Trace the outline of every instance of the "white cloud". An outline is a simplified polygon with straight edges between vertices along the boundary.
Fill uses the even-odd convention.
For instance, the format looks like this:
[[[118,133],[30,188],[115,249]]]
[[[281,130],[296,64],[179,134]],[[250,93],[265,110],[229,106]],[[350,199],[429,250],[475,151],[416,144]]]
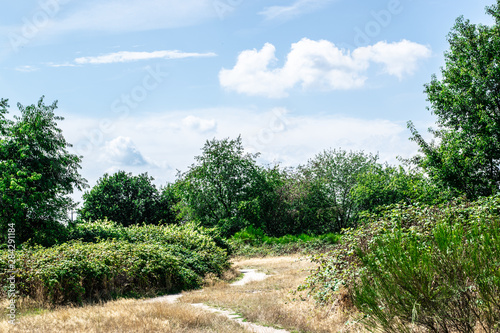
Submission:
[[[266,20],[288,20],[301,15],[305,13],[313,11],[323,7],[335,0],[297,0],[291,4],[287,6],[275,6],[267,7],[262,11],[258,13],[263,16],[264,16]]]
[[[182,120],[182,124],[187,127],[192,129],[198,132],[204,133],[209,132],[213,132],[216,130],[217,126],[217,122],[213,119],[208,120],[194,116],[188,116]]]
[[[315,41],[304,38],[298,42],[293,44],[283,67],[271,67],[277,60],[275,56],[275,48],[271,43],[266,43],[261,50],[246,50],[241,52],[233,69],[222,69],[219,74],[219,80],[222,87],[241,93],[276,98],[286,97],[289,90],[298,85],[304,88],[317,88],[325,90],[343,90],[360,88],[364,85],[367,78],[364,74],[372,63],[382,63],[385,73],[401,78],[405,75],[413,74],[417,67],[418,61],[430,56],[430,49],[425,46],[405,40],[392,43],[380,42],[372,46],[356,48],[352,53],[339,48],[332,43],[325,40]]]
[[[148,164],[142,155],[133,142],[130,137],[118,136],[112,140],[105,143],[101,160],[105,161],[115,166],[144,166],[148,165]]]
[[[141,1],[131,0],[122,0],[100,1],[92,1],[80,2],[80,7],[62,19],[55,21],[51,29],[59,32],[63,32],[77,30],[87,30],[117,32],[132,31],[137,31],[172,28],[192,25],[205,20],[216,16],[211,0],[185,0],[181,1],[173,0],[145,0]]]
[[[402,79],[404,75],[412,75],[416,71],[418,62],[421,59],[429,58],[431,56],[431,52],[429,48],[423,45],[408,41],[403,39],[400,43],[395,43],[379,42],[373,46],[361,47],[357,49],[353,52],[353,57],[383,64],[384,65],[384,69],[387,74],[396,76],[400,79]]]
[[[138,52],[122,51],[99,56],[81,57],[75,59],[75,64],[100,64],[119,63],[135,61],[142,60],[157,59],[161,58],[166,59],[176,59],[194,57],[208,57],[215,56],[215,53],[193,53],[183,52],[176,50],[161,50],[163,51],[143,52]]]
[[[26,65],[24,66],[19,66],[13,69],[20,72],[22,72],[27,73],[36,71],[39,69],[33,66]]]
[[[1,35],[9,36],[6,41],[11,49],[18,49],[29,43],[45,43],[50,40],[61,35],[67,35],[77,32],[94,32],[117,33],[177,28],[195,25],[217,17],[217,13],[213,6],[213,0],[144,0],[140,1],[134,0],[88,0],[84,1],[62,0],[48,0],[40,2],[38,7],[31,14],[27,14],[19,24],[8,26],[0,26]]]

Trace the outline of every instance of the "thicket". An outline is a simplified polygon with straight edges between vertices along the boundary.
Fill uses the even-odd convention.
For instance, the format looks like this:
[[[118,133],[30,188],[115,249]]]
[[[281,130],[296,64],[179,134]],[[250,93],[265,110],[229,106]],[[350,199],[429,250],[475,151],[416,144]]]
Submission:
[[[256,256],[284,255],[297,253],[308,254],[319,252],[327,252],[333,249],[334,245],[338,242],[341,236],[336,233],[331,233],[319,235],[304,234],[292,235],[287,235],[280,237],[272,237],[268,236],[260,229],[250,226],[238,232],[230,238],[228,240],[234,255],[251,257]]]
[[[479,326],[487,332],[497,332],[500,327],[500,194],[471,203],[461,200],[435,206],[416,205],[395,205],[387,208],[378,214],[365,214],[361,227],[346,231],[336,249],[328,255],[318,255],[313,259],[321,265],[308,279],[303,288],[309,288],[316,299],[323,303],[331,303],[348,298],[365,316],[364,321],[371,329],[392,332],[409,332],[417,326],[434,332],[472,332]]]
[[[15,276],[16,290],[23,296],[48,304],[80,303],[114,298],[120,296],[145,296],[196,288],[200,286],[205,275],[210,273],[219,276],[230,266],[227,252],[217,246],[214,240],[195,225],[173,226],[136,226],[125,228],[110,222],[103,222],[78,224],[70,233],[73,240],[48,248],[25,245],[15,253]],[[5,282],[1,294],[6,298],[12,267],[8,266],[10,252],[3,249],[0,253],[0,280]]]

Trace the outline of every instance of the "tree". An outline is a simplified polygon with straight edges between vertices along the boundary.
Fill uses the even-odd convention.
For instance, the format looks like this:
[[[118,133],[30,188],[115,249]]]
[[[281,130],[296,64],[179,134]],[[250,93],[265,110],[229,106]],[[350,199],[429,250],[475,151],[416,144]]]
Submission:
[[[112,175],[106,174],[98,180],[97,184],[88,192],[84,193],[83,197],[84,201],[83,206],[80,211],[80,219],[93,221],[97,220],[108,219],[125,226],[142,223],[153,224],[174,222],[174,216],[169,198],[165,195],[160,194],[156,187],[151,181],[155,180],[146,173],[135,176],[124,171],[119,171]]]
[[[357,183],[358,176],[367,172],[371,166],[375,164],[378,156],[361,152],[346,151],[341,149],[337,150],[327,150],[317,155],[309,161],[304,170],[305,173],[315,185],[315,191],[319,192],[320,197],[327,202],[328,209],[321,209],[323,216],[331,220],[332,230],[338,231],[349,226],[354,220],[356,212],[356,206],[351,194]]]
[[[431,110],[437,117],[438,130],[431,130],[437,142],[427,143],[418,132],[410,121],[408,125],[412,133],[412,139],[419,144],[422,155],[415,158],[414,162],[425,169],[433,179],[460,194],[464,194],[470,199],[498,192],[500,184],[500,0],[496,4],[485,9],[495,20],[495,24],[491,27],[479,24],[473,24],[461,17],[457,19],[455,25],[448,36],[450,50],[445,53],[446,65],[441,70],[441,80],[434,75],[430,83],[424,86]]]
[[[356,184],[351,193],[352,198],[357,211],[374,211],[379,207],[397,203],[410,204],[418,202],[428,204],[436,204],[448,201],[452,198],[451,194],[436,185],[418,169],[405,169],[401,166],[391,166],[387,164],[374,163],[366,172],[359,175]]]
[[[196,162],[190,166],[188,171],[179,175],[178,184],[182,199],[179,205],[182,217],[199,221],[205,226],[211,227],[218,226],[224,235],[229,235],[240,230],[251,223],[258,227],[260,219],[260,210],[259,199],[260,187],[263,183],[262,173],[255,160],[258,154],[245,154],[240,135],[235,141],[228,138],[220,140],[214,139],[205,143],[200,156],[195,157]]]
[[[0,103],[0,224],[2,238],[7,238],[7,230],[12,226],[15,231],[15,237],[18,244],[31,239],[35,242],[45,245],[50,245],[59,241],[65,228],[61,223],[68,221],[67,211],[75,206],[69,195],[75,187],[81,190],[86,186],[86,181],[79,174],[81,158],[69,153],[67,149],[72,146],[63,137],[62,130],[57,127],[57,121],[64,119],[55,115],[54,111],[57,107],[57,101],[50,105],[45,105],[42,97],[37,104],[25,107],[18,103],[21,116],[14,116],[14,121],[7,121],[4,116],[7,112],[7,100],[2,99]]]

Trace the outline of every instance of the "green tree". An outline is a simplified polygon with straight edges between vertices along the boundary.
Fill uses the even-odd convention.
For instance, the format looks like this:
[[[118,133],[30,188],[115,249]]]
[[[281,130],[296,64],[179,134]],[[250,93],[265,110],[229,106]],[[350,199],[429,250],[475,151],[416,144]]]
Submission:
[[[496,4],[485,9],[495,20],[495,24],[491,26],[473,24],[461,17],[457,19],[455,25],[448,36],[450,50],[445,53],[446,65],[441,70],[442,79],[433,76],[431,82],[425,86],[431,111],[437,116],[438,130],[430,130],[436,138],[436,142],[427,143],[409,121],[409,127],[412,132],[412,140],[417,142],[423,155],[415,158],[414,162],[423,167],[433,179],[454,190],[458,194],[464,194],[471,199],[481,196],[486,196],[498,191],[500,184],[500,0]]]
[[[2,99],[0,103],[0,224],[2,238],[6,239],[9,226],[13,226],[15,230],[15,236],[18,243],[31,239],[35,242],[45,245],[54,244],[64,237],[65,227],[60,223],[68,221],[67,211],[74,207],[74,203],[68,195],[72,193],[74,188],[81,190],[86,186],[86,181],[78,173],[81,161],[80,157],[69,153],[67,149],[71,146],[63,137],[62,130],[57,127],[57,122],[64,119],[55,115],[54,111],[57,107],[57,101],[50,105],[45,105],[42,97],[37,104],[25,107],[18,103],[21,116],[14,116],[14,121],[7,121],[4,116],[7,112],[7,100]]]
[[[357,212],[355,202],[352,197],[352,192],[356,185],[358,180],[358,176],[365,173],[376,163],[378,156],[361,152],[348,152],[341,149],[337,150],[327,150],[317,155],[307,163],[304,169],[305,174],[309,177],[314,184],[314,191],[319,192],[316,197],[326,201],[328,208],[321,210],[323,217],[330,219],[331,229],[335,231],[339,231],[343,228],[350,226],[355,219]]]
[[[146,173],[135,176],[124,171],[119,171],[112,175],[105,174],[98,181],[94,187],[83,195],[84,202],[80,212],[80,219],[93,221],[97,220],[108,219],[125,226],[143,223],[149,224],[168,223],[174,223],[174,217],[169,196],[161,194],[152,182],[154,179],[150,177]]]
[[[258,154],[249,154],[244,152],[241,136],[234,140],[227,138],[220,140],[214,139],[205,143],[200,156],[195,157],[195,163],[190,166],[188,171],[179,175],[178,184],[182,199],[179,205],[181,218],[196,220],[209,227],[218,226],[224,235],[229,235],[240,230],[251,223],[259,228],[260,214],[259,195],[263,181],[262,173],[255,160]]]
[[[416,202],[430,204],[438,204],[452,199],[451,193],[437,186],[418,169],[406,169],[401,166],[391,166],[387,164],[383,165],[375,162],[366,172],[359,175],[356,184],[351,193],[354,205],[358,211],[375,211],[377,207],[398,203],[412,204]]]

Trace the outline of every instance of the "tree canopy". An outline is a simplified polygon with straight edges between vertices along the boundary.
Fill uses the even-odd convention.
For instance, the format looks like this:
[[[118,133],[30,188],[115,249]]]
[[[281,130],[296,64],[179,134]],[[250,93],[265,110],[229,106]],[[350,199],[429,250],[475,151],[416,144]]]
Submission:
[[[98,180],[97,184],[89,191],[83,194],[84,203],[80,213],[80,219],[93,221],[98,220],[108,219],[125,226],[143,223],[149,224],[170,223],[174,222],[174,216],[171,208],[171,204],[167,197],[161,194],[152,182],[154,179],[150,177],[146,173],[135,176],[124,171],[119,171],[112,175],[106,174]]]
[[[498,192],[500,184],[500,1],[495,5],[487,7],[487,11],[495,20],[495,24],[491,26],[471,23],[462,17],[458,18],[448,37],[450,49],[445,55],[446,65],[441,70],[441,79],[434,75],[429,83],[425,87],[431,111],[437,116],[438,130],[431,130],[436,140],[430,143],[426,142],[410,122],[409,127],[412,132],[412,139],[417,142],[423,155],[413,159],[416,163],[425,169],[433,179],[454,190],[458,194],[463,194],[472,199],[481,196],[486,196]]]
[[[50,105],[45,105],[42,97],[37,104],[25,107],[18,103],[20,116],[14,115],[14,121],[7,120],[4,115],[7,114],[8,101],[2,99],[0,105],[0,225],[2,231],[2,237],[6,237],[9,226],[14,226],[16,241],[23,242],[30,239],[43,244],[50,244],[56,242],[58,233],[62,232],[61,223],[68,221],[67,212],[75,206],[69,195],[75,187],[81,190],[86,186],[86,182],[79,173],[81,158],[67,151],[71,145],[65,140],[61,129],[57,127],[57,122],[64,119],[55,115],[54,111],[57,107],[57,101]]]

